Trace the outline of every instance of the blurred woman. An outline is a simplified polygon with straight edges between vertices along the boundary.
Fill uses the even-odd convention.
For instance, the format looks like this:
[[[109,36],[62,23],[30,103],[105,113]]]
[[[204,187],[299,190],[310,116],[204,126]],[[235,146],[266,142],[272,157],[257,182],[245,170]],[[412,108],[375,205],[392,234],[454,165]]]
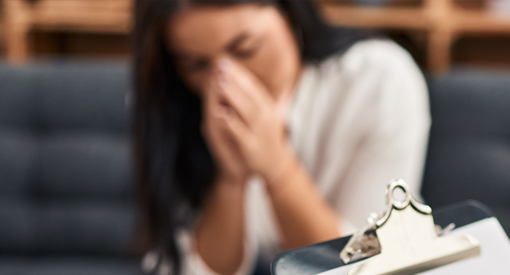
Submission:
[[[310,1],[245,0],[138,0],[135,9],[135,58],[136,112],[135,123],[140,199],[145,226],[142,235],[148,252],[143,264],[147,272],[182,274],[251,274],[257,257],[269,259],[280,251],[336,238],[360,227],[369,211],[384,211],[383,190],[388,179],[399,177],[407,180],[415,194],[419,194],[421,175],[430,121],[428,112],[427,91],[423,77],[410,56],[396,44],[361,31],[331,27],[321,21]]]

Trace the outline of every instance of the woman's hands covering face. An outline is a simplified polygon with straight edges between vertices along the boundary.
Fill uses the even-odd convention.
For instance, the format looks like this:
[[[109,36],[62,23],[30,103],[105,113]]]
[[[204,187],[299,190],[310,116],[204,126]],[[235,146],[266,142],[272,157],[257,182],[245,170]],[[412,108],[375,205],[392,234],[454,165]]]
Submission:
[[[207,89],[203,95],[204,109],[204,133],[215,158],[220,175],[229,179],[242,182],[251,174],[256,173],[261,175],[268,181],[276,179],[285,168],[291,157],[285,130],[285,121],[279,109],[276,101],[270,94],[262,83],[249,71],[242,66],[224,60],[212,75]]]

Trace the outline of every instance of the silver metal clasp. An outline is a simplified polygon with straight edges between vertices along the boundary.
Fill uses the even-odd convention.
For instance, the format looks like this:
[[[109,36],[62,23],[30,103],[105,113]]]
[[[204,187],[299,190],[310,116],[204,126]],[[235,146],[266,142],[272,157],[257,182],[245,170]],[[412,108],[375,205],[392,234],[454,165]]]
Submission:
[[[435,227],[432,215],[432,210],[429,206],[420,203],[414,199],[406,183],[400,178],[389,182],[386,192],[387,211],[381,216],[372,213],[368,220],[368,225],[353,236],[341,252],[340,257],[345,264],[364,258],[368,258],[353,266],[346,275],[368,275],[389,274],[410,275],[437,267],[480,254],[480,245],[477,239],[469,235],[457,236],[440,236],[445,232],[450,230],[455,226],[451,224],[444,229]],[[397,200],[394,195],[395,189],[401,189],[405,196],[403,200]]]

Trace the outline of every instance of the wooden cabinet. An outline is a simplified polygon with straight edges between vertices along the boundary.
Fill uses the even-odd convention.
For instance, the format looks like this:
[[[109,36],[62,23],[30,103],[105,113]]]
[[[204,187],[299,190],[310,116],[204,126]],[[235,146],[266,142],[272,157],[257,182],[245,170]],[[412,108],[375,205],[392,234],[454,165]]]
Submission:
[[[428,69],[433,72],[442,72],[448,70],[450,66],[450,54],[452,43],[460,36],[470,33],[494,33],[510,35],[510,14],[500,14],[495,11],[484,9],[468,9],[457,6],[454,0],[423,0],[422,5],[404,6],[358,6],[345,4],[345,1],[325,0],[319,0],[319,5],[321,11],[328,21],[337,25],[381,29],[394,29],[405,30],[411,33],[425,34],[425,38],[422,43],[425,43]]]
[[[45,31],[81,32],[98,33],[129,33],[131,28],[132,22],[131,16],[133,0],[3,0],[3,27],[4,45],[7,58],[10,62],[17,63],[23,62],[30,58],[31,50],[30,32],[34,30]]]

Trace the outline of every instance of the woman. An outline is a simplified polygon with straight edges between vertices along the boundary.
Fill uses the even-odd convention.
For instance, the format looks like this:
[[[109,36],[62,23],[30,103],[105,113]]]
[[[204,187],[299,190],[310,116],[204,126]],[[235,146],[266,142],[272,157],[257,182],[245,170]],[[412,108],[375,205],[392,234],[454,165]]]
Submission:
[[[271,258],[277,252],[335,238],[352,232],[361,225],[368,212],[384,210],[383,193],[385,183],[392,177],[404,177],[418,195],[429,125],[426,85],[420,72],[408,54],[394,43],[353,30],[329,27],[321,21],[309,1],[243,0],[208,1],[204,0],[138,0],[136,6],[135,42],[136,118],[136,134],[140,200],[146,219],[143,237],[151,251],[144,261],[145,269],[162,273],[187,274],[250,274],[257,256]]]

